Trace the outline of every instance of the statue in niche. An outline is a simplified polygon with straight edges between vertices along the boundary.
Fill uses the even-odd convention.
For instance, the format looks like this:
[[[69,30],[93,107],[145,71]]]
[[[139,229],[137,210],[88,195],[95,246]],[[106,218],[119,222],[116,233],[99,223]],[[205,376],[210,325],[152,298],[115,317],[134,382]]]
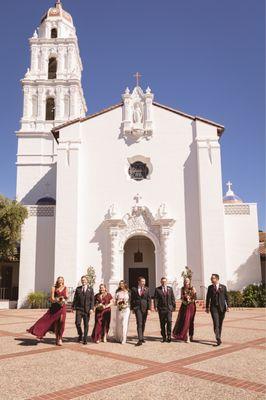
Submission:
[[[142,123],[142,118],[143,116],[141,104],[139,102],[134,105],[133,118],[133,120],[134,124],[138,125]]]

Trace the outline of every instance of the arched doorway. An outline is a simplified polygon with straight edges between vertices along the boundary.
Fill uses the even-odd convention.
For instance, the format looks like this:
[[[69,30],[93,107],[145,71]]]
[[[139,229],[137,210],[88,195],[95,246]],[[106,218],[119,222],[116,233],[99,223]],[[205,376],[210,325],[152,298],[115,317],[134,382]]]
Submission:
[[[151,295],[153,296],[156,285],[155,247],[151,239],[145,236],[141,235],[136,235],[127,240],[124,246],[124,278],[129,284],[130,288],[137,285],[137,278],[140,276],[144,276],[146,279],[146,283],[148,287],[149,285]]]

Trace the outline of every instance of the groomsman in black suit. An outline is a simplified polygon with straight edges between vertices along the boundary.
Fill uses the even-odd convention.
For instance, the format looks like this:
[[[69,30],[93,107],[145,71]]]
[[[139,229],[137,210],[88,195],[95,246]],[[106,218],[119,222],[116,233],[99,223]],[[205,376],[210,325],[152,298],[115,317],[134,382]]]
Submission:
[[[172,320],[172,313],[176,308],[176,303],[174,294],[173,289],[169,286],[167,286],[167,280],[164,276],[161,279],[161,285],[155,289],[154,299],[155,305],[155,310],[158,311],[160,321],[162,340],[162,342],[171,342]],[[167,332],[167,339],[166,336],[166,330]],[[165,329],[167,326],[167,330]]]
[[[144,277],[138,277],[138,287],[133,287],[131,291],[131,310],[135,313],[137,325],[138,341],[136,345],[137,347],[145,343],[144,336],[145,327],[147,316],[150,312],[151,300],[149,290],[149,288],[145,286],[146,281]]]
[[[77,287],[75,293],[72,305],[72,309],[76,311],[75,322],[78,334],[78,342],[81,343],[82,341],[82,335],[83,337],[83,345],[87,345],[88,327],[90,315],[93,311],[94,305],[94,293],[93,288],[88,285],[88,281],[86,276],[81,276],[81,286]],[[82,319],[83,320],[84,330],[84,334],[83,334],[81,326]]]
[[[206,299],[206,311],[207,313],[211,312],[213,322],[214,332],[216,337],[217,345],[218,347],[222,343],[221,338],[222,326],[226,311],[229,311],[229,305],[228,298],[227,289],[225,285],[220,284],[219,279],[219,274],[211,274],[211,280],[212,284],[208,288]]]

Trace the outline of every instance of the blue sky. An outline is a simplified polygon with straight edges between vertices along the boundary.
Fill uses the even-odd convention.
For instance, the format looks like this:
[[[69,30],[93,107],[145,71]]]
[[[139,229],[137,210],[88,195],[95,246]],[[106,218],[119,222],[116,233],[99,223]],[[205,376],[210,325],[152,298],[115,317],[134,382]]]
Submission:
[[[265,5],[263,0],[133,0],[63,0],[64,8],[72,14],[77,31],[84,68],[83,75],[83,85],[88,107],[88,113],[92,113],[120,101],[120,96],[126,86],[132,87],[134,83],[133,75],[137,70],[142,73],[142,85],[151,87],[157,101],[188,113],[203,116],[225,125],[226,130],[221,140],[224,191],[228,180],[232,180],[234,191],[245,201],[258,203],[260,229],[265,229],[265,79],[264,71],[265,65]],[[0,37],[2,52],[2,61],[0,65],[1,102],[0,192],[9,197],[15,197],[16,171],[15,167],[16,149],[16,138],[14,131],[19,130],[19,122],[22,112],[22,95],[20,81],[29,65],[28,39],[38,25],[43,12],[53,4],[53,0],[13,0],[1,3]]]

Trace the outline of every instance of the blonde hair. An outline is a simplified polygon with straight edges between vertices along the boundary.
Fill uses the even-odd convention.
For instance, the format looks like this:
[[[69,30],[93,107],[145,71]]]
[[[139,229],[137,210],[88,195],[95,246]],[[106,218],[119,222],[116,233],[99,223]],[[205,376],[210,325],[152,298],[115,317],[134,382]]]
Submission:
[[[59,285],[59,280],[62,279],[63,281],[63,286],[64,284],[64,277],[60,276],[56,279],[55,286],[54,284],[55,288],[57,288],[61,285]]]

